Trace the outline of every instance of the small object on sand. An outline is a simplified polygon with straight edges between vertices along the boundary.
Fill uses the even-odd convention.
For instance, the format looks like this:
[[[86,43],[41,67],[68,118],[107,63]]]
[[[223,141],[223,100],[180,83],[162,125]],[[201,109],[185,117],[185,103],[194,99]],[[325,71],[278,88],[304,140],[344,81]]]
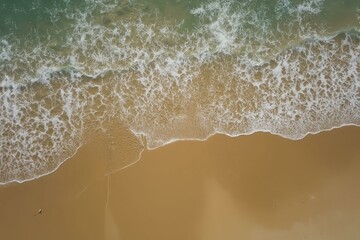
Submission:
[[[41,208],[38,210],[38,214],[41,214],[42,213],[42,209]]]

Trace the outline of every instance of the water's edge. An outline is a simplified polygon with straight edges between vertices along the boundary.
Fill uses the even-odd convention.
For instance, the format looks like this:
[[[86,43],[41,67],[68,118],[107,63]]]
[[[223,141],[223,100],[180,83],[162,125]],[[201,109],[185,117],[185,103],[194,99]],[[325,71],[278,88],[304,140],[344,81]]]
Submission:
[[[350,124],[344,124],[327,129],[322,130],[315,132],[309,132],[298,138],[290,138],[283,135],[279,133],[274,133],[270,131],[260,130],[253,131],[248,133],[233,135],[226,133],[220,132],[216,132],[207,136],[204,138],[199,138],[177,139],[175,138],[168,141],[162,145],[152,148],[143,145],[143,147],[139,153],[138,158],[133,161],[129,164],[119,169],[116,169],[106,174],[104,177],[114,174],[118,173],[118,172],[134,165],[140,161],[142,157],[142,153],[146,150],[153,150],[164,147],[170,144],[181,141],[202,141],[200,142],[206,141],[210,138],[216,135],[223,135],[232,138],[236,138],[240,137],[247,136],[259,133],[265,133],[280,137],[294,141],[300,141],[305,138],[309,136],[319,134],[341,128],[346,127],[360,127],[358,124],[348,123]],[[65,163],[69,160],[75,157],[79,150],[87,144],[78,147],[73,155],[63,160],[56,168],[49,172],[35,177],[30,179],[20,180],[14,180],[7,182],[0,182],[0,186],[6,186],[14,184],[20,184],[33,181],[47,176],[55,172]],[[139,140],[144,137],[142,135]],[[134,133],[135,137],[138,134]]]

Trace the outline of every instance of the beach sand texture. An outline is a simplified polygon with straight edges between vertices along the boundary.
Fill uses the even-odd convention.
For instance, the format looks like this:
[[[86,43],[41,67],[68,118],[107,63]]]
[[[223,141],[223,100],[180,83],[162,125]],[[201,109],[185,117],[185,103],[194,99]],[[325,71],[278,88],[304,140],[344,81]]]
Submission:
[[[130,167],[106,176],[107,168],[106,164],[109,153],[108,142],[101,145],[97,142],[83,146],[74,157],[68,160],[54,173],[33,181],[0,187],[0,225],[1,239],[124,239],[129,240],[154,239],[255,239],[277,239],[340,239],[355,240],[359,238],[360,212],[360,150],[359,146],[360,128],[354,127],[343,128],[308,136],[301,141],[293,141],[266,133],[261,133],[235,138],[217,135],[204,142],[194,141],[181,141],[150,151],[146,150],[142,153],[141,160]]]
[[[0,7],[0,240],[54,240],[58,239],[103,240],[360,240],[360,106],[360,0],[65,0],[1,0]]]

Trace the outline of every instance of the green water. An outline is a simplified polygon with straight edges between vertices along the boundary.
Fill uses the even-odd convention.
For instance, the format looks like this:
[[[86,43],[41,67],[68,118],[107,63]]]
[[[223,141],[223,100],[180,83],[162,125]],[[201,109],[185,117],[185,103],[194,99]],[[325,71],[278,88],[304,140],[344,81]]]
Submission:
[[[130,14],[135,12],[146,14],[156,11],[165,19],[170,19],[183,20],[184,24],[187,29],[194,27],[199,23],[197,17],[190,13],[192,9],[196,8],[212,1],[196,0],[141,0],[128,2],[124,1],[111,0],[107,1],[76,0],[72,1],[50,0],[2,0],[0,6],[0,36],[11,34],[17,34],[20,36],[25,37],[35,33],[40,34],[53,34],[64,29],[64,32],[73,23],[71,20],[77,12],[89,13],[93,14],[104,15],[104,6],[116,6],[106,10],[107,14],[113,10],[120,16]],[[321,12],[315,16],[307,16],[304,13],[304,25],[309,24],[317,24],[321,25],[330,31],[338,31],[355,27],[359,25],[358,16],[357,12],[360,7],[359,1],[355,0],[328,0],[324,1],[310,1],[305,7],[309,8],[306,12],[311,8],[317,8],[316,2],[321,2]],[[255,0],[250,1],[232,1],[232,12],[241,11],[245,8],[259,12],[262,12],[262,17],[266,18],[274,28],[279,24],[282,24],[286,21],[293,22],[295,13],[287,8],[292,5],[296,7],[307,1],[291,1],[287,4],[288,1],[270,0],[271,1]]]

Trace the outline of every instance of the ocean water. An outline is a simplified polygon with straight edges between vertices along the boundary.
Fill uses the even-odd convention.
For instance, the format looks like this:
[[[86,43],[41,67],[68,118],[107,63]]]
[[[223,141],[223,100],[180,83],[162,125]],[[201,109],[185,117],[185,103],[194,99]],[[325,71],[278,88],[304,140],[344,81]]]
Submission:
[[[27,181],[54,171],[60,164],[75,153],[80,146],[118,124],[137,136],[142,144],[149,148],[155,148],[179,139],[204,139],[216,133],[238,136],[260,131],[270,132],[291,139],[300,139],[308,134],[346,125],[360,125],[360,1],[352,0],[132,0],[0,0],[0,183]]]

